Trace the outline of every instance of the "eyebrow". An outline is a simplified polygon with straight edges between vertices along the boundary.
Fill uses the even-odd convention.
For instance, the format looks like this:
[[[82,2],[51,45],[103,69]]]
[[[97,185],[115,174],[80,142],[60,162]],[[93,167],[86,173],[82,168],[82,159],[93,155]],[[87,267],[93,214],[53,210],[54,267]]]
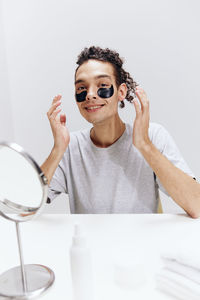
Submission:
[[[95,76],[95,79],[103,78],[107,78],[111,79],[111,76],[110,76],[106,74],[100,74],[102,75]],[[75,81],[75,85],[79,83],[82,83],[86,81],[82,79],[80,79]]]

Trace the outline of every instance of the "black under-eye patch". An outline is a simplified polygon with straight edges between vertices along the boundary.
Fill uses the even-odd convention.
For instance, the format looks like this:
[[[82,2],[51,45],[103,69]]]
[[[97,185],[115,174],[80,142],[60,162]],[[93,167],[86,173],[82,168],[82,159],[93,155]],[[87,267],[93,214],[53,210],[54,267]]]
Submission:
[[[78,102],[82,102],[86,100],[87,92],[88,91],[84,91],[78,94],[76,93],[75,95],[77,103]]]
[[[98,96],[102,98],[108,98],[112,97],[113,93],[114,95],[114,89],[112,84],[110,88],[99,88],[97,92]],[[78,102],[82,102],[86,100],[87,92],[88,91],[84,91],[78,94],[76,93],[75,95],[77,103]]]
[[[108,98],[112,97],[113,93],[114,95],[114,89],[112,84],[110,88],[99,88],[97,92],[98,96],[102,98]]]

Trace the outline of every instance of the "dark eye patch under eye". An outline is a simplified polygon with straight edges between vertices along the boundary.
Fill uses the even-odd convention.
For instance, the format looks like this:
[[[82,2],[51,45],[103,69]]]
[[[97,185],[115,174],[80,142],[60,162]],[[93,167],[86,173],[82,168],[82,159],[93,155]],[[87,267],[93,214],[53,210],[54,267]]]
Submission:
[[[78,94],[76,93],[75,95],[77,103],[78,102],[82,102],[86,100],[87,92],[88,91],[84,91]]]
[[[112,84],[110,88],[99,88],[97,92],[98,96],[102,98],[108,98],[112,97],[113,93],[114,95],[114,89]],[[84,91],[78,94],[76,93],[75,95],[77,103],[78,102],[82,102],[86,100],[87,92],[88,91]]]
[[[114,91],[113,85],[112,84],[110,88],[99,88],[97,92],[97,94],[100,96],[98,97],[105,98],[109,98],[113,95]]]

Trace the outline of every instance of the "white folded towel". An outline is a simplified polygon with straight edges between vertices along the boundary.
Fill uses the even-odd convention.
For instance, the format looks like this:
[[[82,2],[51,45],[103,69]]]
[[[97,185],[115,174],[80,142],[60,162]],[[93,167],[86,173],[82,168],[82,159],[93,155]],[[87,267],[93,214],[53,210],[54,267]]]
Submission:
[[[163,257],[162,258],[162,259],[165,265],[165,267],[171,271],[173,271],[185,277],[194,281],[195,283],[200,284],[200,270],[197,269],[179,262],[177,260],[169,258]]]
[[[189,279],[181,275],[171,271],[166,268],[163,268],[160,272],[160,273],[156,275],[156,287],[160,290],[174,296],[179,299],[184,300],[199,300],[200,298],[200,285]]]

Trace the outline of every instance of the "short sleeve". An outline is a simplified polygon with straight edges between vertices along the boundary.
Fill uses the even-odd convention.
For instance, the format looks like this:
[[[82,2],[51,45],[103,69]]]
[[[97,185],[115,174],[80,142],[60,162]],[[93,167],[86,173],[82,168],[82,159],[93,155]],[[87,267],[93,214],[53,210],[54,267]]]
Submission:
[[[68,193],[67,186],[67,182],[66,178],[65,173],[61,165],[62,164],[59,164],[49,185],[48,192],[48,198],[47,203],[51,203],[55,197],[62,193]]]
[[[149,135],[152,142],[159,151],[174,165],[185,173],[194,178],[195,180],[195,177],[193,173],[183,158],[180,152],[173,139],[166,129],[161,125],[153,123],[151,123],[151,126],[149,130]],[[162,191],[169,196],[168,194],[160,182],[160,181],[156,176],[156,183],[160,189]]]

